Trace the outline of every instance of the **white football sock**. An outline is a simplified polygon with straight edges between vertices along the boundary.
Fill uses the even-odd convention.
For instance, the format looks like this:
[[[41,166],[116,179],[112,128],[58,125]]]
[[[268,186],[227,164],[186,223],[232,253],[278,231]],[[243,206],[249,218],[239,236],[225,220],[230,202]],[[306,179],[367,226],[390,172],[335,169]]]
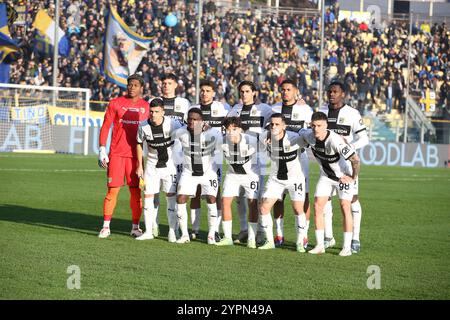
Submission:
[[[111,220],[106,221],[105,219],[103,223],[103,228],[109,228],[110,226],[110,224]]]
[[[152,233],[153,224],[155,223],[154,216],[155,209],[153,196],[152,198],[144,198],[144,216],[145,228],[145,232],[149,232]]]
[[[220,225],[222,221],[222,210],[217,209],[217,221],[216,225],[215,232],[219,233],[220,231]]]
[[[228,220],[230,221],[222,221],[222,226],[224,234],[224,237],[227,238],[232,239],[232,220]]]
[[[177,227],[177,216],[175,211],[176,209],[176,196],[170,196],[172,197],[167,196],[166,198],[167,204],[167,215],[169,227],[169,229],[171,229],[175,231]]]
[[[139,224],[132,224],[132,229],[134,230],[139,229]]]
[[[238,199],[238,207],[240,226],[240,231],[243,231],[248,230],[247,215],[247,202],[245,198],[245,197],[240,195]]]
[[[332,218],[333,214],[332,209],[332,202],[330,199],[326,204],[324,208],[324,217],[325,228],[324,230],[326,239],[327,238],[333,238],[333,225]]]
[[[349,249],[351,248],[352,232],[344,232],[343,235],[344,233],[344,238],[343,249]]]
[[[267,241],[272,242],[274,241],[273,234],[273,222],[270,212],[269,214],[263,215],[261,213],[261,226],[263,230],[266,237]]]
[[[200,223],[200,219],[201,209],[199,208],[195,209],[191,209],[191,221],[192,229],[194,232],[198,232],[199,231]]]
[[[276,231],[276,235],[280,237],[283,237],[284,223],[284,219],[282,218],[277,218],[275,219]]]
[[[357,201],[351,204],[351,208],[353,219],[353,240],[355,240],[359,241],[360,237],[360,227],[361,223],[362,209],[359,200],[357,200]]]
[[[160,203],[160,197],[159,193],[154,195],[154,209],[155,207],[154,222],[157,226],[159,222],[158,218],[158,214]]]
[[[212,203],[214,204],[207,204],[208,212],[208,237],[212,237],[214,238],[216,230],[217,222],[217,207],[216,203]]]
[[[297,242],[295,243],[303,245],[303,240],[306,236],[306,215],[303,213],[299,215],[295,215],[295,226],[297,237]]]
[[[316,242],[316,246],[319,246],[324,247],[324,230],[315,230]]]
[[[182,237],[188,237],[189,235],[188,230],[187,211],[187,207],[186,203],[182,204],[177,204],[177,216],[179,225],[181,229],[182,235]]]
[[[248,232],[248,241],[256,241],[256,235],[258,227],[258,223],[250,222],[247,224],[249,225]]]

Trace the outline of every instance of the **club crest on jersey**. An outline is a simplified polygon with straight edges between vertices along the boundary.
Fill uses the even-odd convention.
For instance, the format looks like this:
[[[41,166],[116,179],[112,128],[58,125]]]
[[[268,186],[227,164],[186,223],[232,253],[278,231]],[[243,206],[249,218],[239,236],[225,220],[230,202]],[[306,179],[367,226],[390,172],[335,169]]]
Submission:
[[[218,110],[213,110],[212,113],[213,116],[218,116]]]
[[[345,119],[344,118],[340,118],[338,122],[340,124],[344,124],[345,123]]]
[[[141,107],[140,110],[140,111],[143,115],[145,112],[145,108]]]
[[[287,152],[291,151],[290,150],[290,146],[288,145],[284,147],[284,151]]]
[[[257,114],[257,109],[255,108],[254,107],[251,111],[251,115],[254,116]]]
[[[295,120],[297,120],[299,118],[299,114],[297,113],[293,113],[292,115],[292,119]]]
[[[348,146],[347,146],[342,149],[342,153],[345,157],[350,151],[350,150]]]
[[[175,107],[175,111],[181,111],[181,106],[176,104]]]

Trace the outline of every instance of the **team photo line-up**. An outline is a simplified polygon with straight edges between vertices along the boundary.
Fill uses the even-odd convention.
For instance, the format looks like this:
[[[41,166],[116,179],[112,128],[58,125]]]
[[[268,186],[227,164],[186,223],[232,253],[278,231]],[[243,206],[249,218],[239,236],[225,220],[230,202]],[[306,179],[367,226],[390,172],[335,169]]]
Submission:
[[[280,86],[282,102],[272,106],[256,101],[257,89],[252,81],[242,81],[238,87],[240,103],[232,107],[215,100],[215,84],[207,79],[200,82],[199,105],[190,105],[188,100],[176,96],[177,78],[174,74],[165,74],[162,79],[162,98],[143,99],[144,79],[138,73],[128,77],[126,95],[111,100],[106,111],[99,139],[99,166],[107,170],[107,191],[103,205],[103,226],[98,236],[105,239],[111,235],[110,224],[120,189],[125,180],[129,188],[132,217],[131,235],[138,240],[149,240],[159,236],[158,215],[161,191],[166,194],[168,227],[168,242],[184,244],[198,238],[200,225],[200,198],[206,199],[208,228],[207,244],[226,246],[245,242],[250,249],[271,249],[284,245],[284,197],[289,194],[295,218],[296,248],[297,252],[306,252],[308,248],[308,232],[310,221],[309,182],[309,162],[306,149],[310,148],[320,167],[320,172],[314,195],[314,217],[316,244],[308,253],[321,254],[336,244],[333,234],[331,197],[337,194],[343,218],[343,244],[339,256],[346,256],[360,252],[361,205],[358,198],[358,178],[360,162],[356,151],[369,143],[367,131],[359,111],[345,103],[346,91],[343,82],[332,80],[327,89],[328,104],[316,112],[304,102],[294,81],[287,79]],[[236,197],[240,229],[237,239],[232,239],[232,202]],[[191,234],[189,234],[187,202],[190,198]],[[138,227],[143,207],[145,232]],[[109,155],[106,149],[108,136],[112,126]],[[228,165],[223,178],[223,161]],[[272,235],[274,220],[276,236]],[[218,234],[222,225],[223,237]],[[142,189],[145,199],[140,198]]]

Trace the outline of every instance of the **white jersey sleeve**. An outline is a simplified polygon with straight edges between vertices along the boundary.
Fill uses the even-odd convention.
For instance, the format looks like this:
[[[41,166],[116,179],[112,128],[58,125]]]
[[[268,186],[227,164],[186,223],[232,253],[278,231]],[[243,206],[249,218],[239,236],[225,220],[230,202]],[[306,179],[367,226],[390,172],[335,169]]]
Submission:
[[[142,122],[139,125],[137,135],[137,142],[138,144],[142,144],[144,140],[144,133],[142,129],[142,128],[145,124],[146,123]]]

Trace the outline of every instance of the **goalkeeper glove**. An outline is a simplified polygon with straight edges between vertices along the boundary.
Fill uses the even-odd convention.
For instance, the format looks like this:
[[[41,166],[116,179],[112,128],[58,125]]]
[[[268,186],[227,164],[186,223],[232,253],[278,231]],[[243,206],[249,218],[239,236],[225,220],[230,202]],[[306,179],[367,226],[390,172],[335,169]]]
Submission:
[[[104,146],[100,146],[99,150],[99,154],[98,163],[100,167],[106,168],[108,163],[109,163],[109,159],[107,154],[106,151],[106,147]]]

